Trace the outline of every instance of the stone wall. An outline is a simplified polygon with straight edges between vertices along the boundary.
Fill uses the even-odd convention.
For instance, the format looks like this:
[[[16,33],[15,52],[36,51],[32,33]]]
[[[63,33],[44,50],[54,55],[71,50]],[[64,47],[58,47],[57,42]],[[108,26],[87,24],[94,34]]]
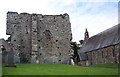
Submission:
[[[111,46],[104,48],[92,51],[91,52],[87,52],[88,60],[89,65],[95,64],[99,64],[112,63],[119,63],[119,52],[118,48],[119,50],[119,45],[117,44],[118,45]]]
[[[31,15],[27,14],[28,13],[23,13],[19,14],[16,12],[8,12],[7,15],[7,29],[6,33],[11,35],[11,42],[14,46],[15,49],[14,52],[15,50],[14,54],[18,56],[18,55],[21,56],[21,62],[28,62],[29,59],[30,61],[31,46],[31,31],[30,33],[31,29]]]
[[[56,16],[48,15],[50,16],[43,16],[39,17],[41,16],[37,17],[42,21],[38,21],[38,34],[39,32],[38,37],[38,51],[40,51],[39,54],[40,63],[64,63],[71,58],[69,57],[70,51],[71,48],[70,47],[71,31],[69,19],[69,16],[66,14],[62,15]],[[45,56],[47,57],[44,57]]]
[[[80,66],[86,66],[86,60],[79,60],[81,61],[77,64]]]
[[[16,12],[8,12],[7,15],[7,28],[6,33],[9,35],[11,35],[11,43],[13,43],[14,47],[15,55],[20,56],[21,61],[26,62],[30,62],[31,58],[36,58],[36,60],[39,60],[39,63],[43,64],[52,63],[56,63],[54,64],[61,63],[66,64],[70,59],[71,50],[70,43],[72,38],[71,37],[71,26],[68,14],[58,15],[51,15],[33,14],[23,13],[19,14]]]

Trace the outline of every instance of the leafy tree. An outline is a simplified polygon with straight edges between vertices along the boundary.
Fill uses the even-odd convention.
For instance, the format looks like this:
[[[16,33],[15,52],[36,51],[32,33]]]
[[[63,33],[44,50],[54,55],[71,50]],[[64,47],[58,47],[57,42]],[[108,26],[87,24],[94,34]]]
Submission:
[[[6,56],[8,52],[7,52],[5,48],[2,48],[2,56]]]
[[[79,41],[81,45],[84,44],[84,40],[81,40]]]
[[[73,51],[74,49],[73,61],[74,59],[75,64],[78,64],[79,60],[78,50],[80,49],[79,45],[75,42],[72,42],[71,44],[72,46]]]

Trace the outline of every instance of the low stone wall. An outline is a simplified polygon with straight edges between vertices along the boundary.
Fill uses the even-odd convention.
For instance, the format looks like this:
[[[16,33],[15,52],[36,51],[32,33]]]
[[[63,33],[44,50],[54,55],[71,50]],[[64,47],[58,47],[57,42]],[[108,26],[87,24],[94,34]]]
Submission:
[[[104,48],[103,48],[89,52],[87,52],[88,60],[89,65],[95,64],[99,64],[112,63],[119,63],[119,52],[118,48],[119,50],[119,45],[117,44],[118,45],[111,46]]]
[[[15,56],[14,54],[14,63],[16,64],[20,63],[20,57],[19,56]],[[7,63],[8,61],[8,55],[4,56],[2,56],[1,60],[2,58],[2,63]]]
[[[82,60],[77,64],[80,66],[86,66],[86,61],[84,60],[83,62]]]

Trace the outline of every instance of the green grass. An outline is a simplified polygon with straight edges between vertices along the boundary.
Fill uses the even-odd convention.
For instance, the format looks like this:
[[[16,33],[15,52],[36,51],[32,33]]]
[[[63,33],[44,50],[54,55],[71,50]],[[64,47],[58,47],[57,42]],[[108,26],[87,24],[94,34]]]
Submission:
[[[74,65],[75,66],[70,65],[58,64],[16,64],[17,67],[16,68],[10,67],[5,67],[4,68],[5,64],[3,64],[3,71],[2,69],[3,75],[117,75],[118,73],[118,69],[111,69],[105,68],[89,67],[82,67]]]
[[[90,65],[91,68],[91,66],[94,67],[99,67],[112,68],[119,68],[118,65],[120,64],[117,63],[115,64],[100,64]]]
[[[0,63],[0,77],[2,74],[2,65]]]

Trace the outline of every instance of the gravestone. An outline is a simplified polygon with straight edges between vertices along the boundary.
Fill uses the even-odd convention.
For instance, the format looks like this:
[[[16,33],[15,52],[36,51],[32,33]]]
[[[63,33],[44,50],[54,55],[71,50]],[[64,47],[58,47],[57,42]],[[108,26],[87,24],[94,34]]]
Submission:
[[[8,52],[8,56],[7,63],[8,65],[5,67],[16,67],[14,64],[14,53],[12,49]]]
[[[74,62],[72,58],[71,61],[71,65],[74,65]]]
[[[74,59],[70,59],[67,63],[67,64],[72,65],[74,65],[75,64],[73,60]]]
[[[36,63],[39,64],[39,60],[36,60]]]

